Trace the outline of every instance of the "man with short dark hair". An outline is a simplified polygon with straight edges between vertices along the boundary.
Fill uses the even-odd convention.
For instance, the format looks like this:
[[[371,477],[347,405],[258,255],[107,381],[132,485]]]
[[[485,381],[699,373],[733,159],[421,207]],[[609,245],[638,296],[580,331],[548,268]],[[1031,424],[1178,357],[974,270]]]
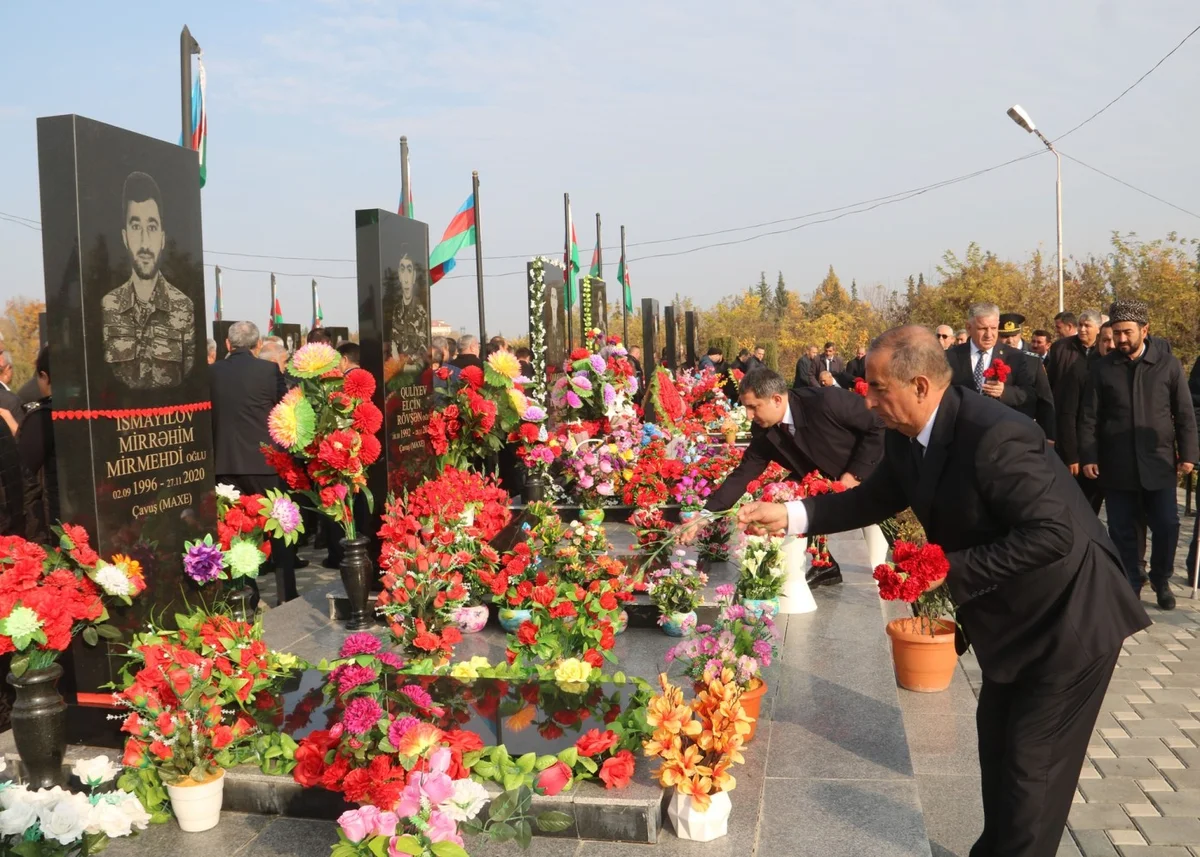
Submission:
[[[1045,364],[1051,345],[1051,334],[1047,331],[1043,329],[1035,329],[1032,334],[1030,344],[1030,348]]]
[[[533,352],[527,347],[523,346],[516,349],[514,353],[518,360],[522,377],[532,380],[534,377],[534,372],[532,362]]]
[[[338,345],[337,350],[342,358],[338,368],[344,373],[360,366],[360,362],[361,349],[359,344],[349,340],[343,342]]]
[[[1180,526],[1176,498],[1178,477],[1191,472],[1200,456],[1195,415],[1183,370],[1177,358],[1146,337],[1149,322],[1147,305],[1138,300],[1117,300],[1109,310],[1116,350],[1092,363],[1084,397],[1080,455],[1085,477],[1099,479],[1105,493],[1109,532],[1120,553],[1130,585],[1136,593],[1141,590],[1136,521],[1143,513],[1153,537],[1148,577],[1162,610],[1175,609],[1175,599],[1170,587]]]
[[[761,345],[756,345],[753,354],[746,358],[745,365],[745,371],[747,375],[757,369],[764,369],[768,368],[765,363],[765,348]]]
[[[976,857],[1051,857],[1057,853],[1097,717],[1125,638],[1151,624],[1123,578],[1116,549],[1037,427],[991,398],[953,385],[940,344],[928,329],[911,326],[890,330],[874,341],[868,353],[868,404],[887,426],[883,462],[858,489],[785,504],[750,503],[739,511],[739,523],[798,535],[828,533],[883,520],[911,506],[931,542],[944,549],[949,574],[929,588],[945,587],[957,606],[958,652],[972,645],[983,673],[976,714],[984,828],[970,853]]]
[[[1074,313],[1067,311],[1061,311],[1054,318],[1054,324],[1056,333],[1059,339],[1073,336],[1077,333],[1078,319]]]
[[[819,350],[816,345],[811,345],[806,348],[797,361],[795,369],[795,374],[792,386],[797,389],[805,387],[817,387],[816,375],[817,357]]]
[[[817,366],[817,373],[823,371],[828,372],[835,377],[843,373],[845,368],[843,359],[836,352],[836,347],[834,343],[830,341],[825,343],[822,355],[819,358]]]
[[[788,389],[786,381],[777,373],[764,369],[749,373],[742,379],[740,399],[752,422],[751,440],[739,464],[710,496],[706,504],[706,511],[717,512],[730,508],[744,493],[748,484],[762,474],[773,460],[786,468],[797,482],[815,469],[830,479],[840,480],[847,488],[856,486],[876,468],[881,459],[883,424],[868,411],[862,396],[838,387]],[[831,568],[810,570],[809,583],[813,586],[841,583],[842,578],[836,560]],[[875,534],[863,533],[870,546]]]
[[[322,328],[313,328],[307,334],[306,339],[306,343],[310,344],[315,343],[322,343],[332,345],[332,339],[328,332]]]

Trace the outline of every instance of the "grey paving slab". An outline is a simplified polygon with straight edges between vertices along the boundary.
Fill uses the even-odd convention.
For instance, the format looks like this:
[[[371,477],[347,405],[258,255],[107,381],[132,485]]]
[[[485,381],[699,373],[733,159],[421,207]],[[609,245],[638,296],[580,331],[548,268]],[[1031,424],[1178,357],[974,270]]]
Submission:
[[[943,773],[961,775],[979,775],[978,742],[975,716],[953,715],[923,715],[916,724],[911,714],[905,718],[913,766],[916,774]]]
[[[1186,845],[1200,843],[1200,819],[1172,817],[1170,818],[1138,818],[1133,820],[1150,845]]]
[[[918,789],[933,857],[966,857],[983,828],[983,815],[979,776],[934,775],[917,773]]]
[[[1081,830],[1072,832],[1079,853],[1086,857],[1119,857],[1117,850],[1106,832],[1102,830]]]
[[[1068,827],[1074,830],[1102,830],[1131,829],[1135,826],[1132,821],[1119,803],[1089,803],[1073,803],[1068,820]]]
[[[1173,792],[1154,792],[1148,795],[1163,817],[1200,817],[1200,789],[1186,789]]]
[[[1089,804],[1094,803],[1126,804],[1135,803],[1143,803],[1147,801],[1146,793],[1142,790],[1135,779],[1131,777],[1108,777],[1110,778],[1081,780],[1078,786],[1079,790]]]
[[[336,823],[331,822],[289,818],[274,820],[253,840],[242,851],[238,852],[238,857],[327,857],[332,847],[338,840]]]
[[[173,822],[151,826],[137,836],[112,840],[105,853],[114,857],[162,857],[166,855],[214,855],[227,855],[235,853],[249,845],[272,821],[270,817],[237,813],[222,813],[220,823],[211,830],[199,833],[185,833]]]

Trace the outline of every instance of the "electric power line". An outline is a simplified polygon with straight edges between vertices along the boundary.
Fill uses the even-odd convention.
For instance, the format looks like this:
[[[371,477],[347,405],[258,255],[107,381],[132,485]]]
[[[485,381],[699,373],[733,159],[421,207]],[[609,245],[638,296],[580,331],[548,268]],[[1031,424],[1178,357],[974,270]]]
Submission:
[[[1143,195],[1190,216],[1200,219],[1200,215],[1129,183],[1060,150],[1062,156],[1088,169]]]

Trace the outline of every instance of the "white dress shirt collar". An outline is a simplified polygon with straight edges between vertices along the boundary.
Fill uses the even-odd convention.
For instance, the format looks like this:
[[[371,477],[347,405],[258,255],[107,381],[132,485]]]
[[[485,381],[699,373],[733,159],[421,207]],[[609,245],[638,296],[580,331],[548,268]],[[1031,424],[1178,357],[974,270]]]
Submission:
[[[917,442],[920,443],[923,448],[927,450],[928,448],[937,414],[941,404],[935,409],[922,429],[916,437]]]

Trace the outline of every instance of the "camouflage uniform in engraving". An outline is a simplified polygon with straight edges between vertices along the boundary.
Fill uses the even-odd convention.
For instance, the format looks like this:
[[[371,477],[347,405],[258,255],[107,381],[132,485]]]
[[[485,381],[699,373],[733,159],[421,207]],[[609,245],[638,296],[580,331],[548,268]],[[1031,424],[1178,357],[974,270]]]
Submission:
[[[102,302],[104,359],[118,379],[131,389],[153,389],[179,386],[193,367],[195,360],[195,328],[193,303],[184,293],[171,286],[159,272],[149,301],[144,303],[137,298],[132,278],[106,295]]]
[[[401,354],[407,355],[414,360],[423,360],[427,357],[429,330],[429,320],[427,308],[414,299],[407,307],[401,302],[396,308],[393,314],[391,329],[391,341],[394,348]]]

